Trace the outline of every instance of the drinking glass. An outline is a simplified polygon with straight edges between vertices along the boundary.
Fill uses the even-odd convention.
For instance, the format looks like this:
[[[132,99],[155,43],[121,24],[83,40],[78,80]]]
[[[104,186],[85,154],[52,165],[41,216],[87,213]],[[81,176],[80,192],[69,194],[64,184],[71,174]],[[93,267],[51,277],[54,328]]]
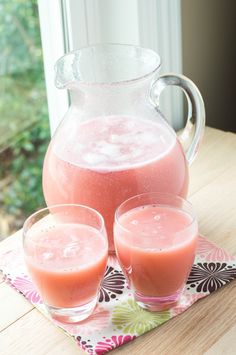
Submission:
[[[174,195],[155,192],[138,195],[133,197],[120,204],[115,214],[114,233],[114,239],[117,256],[135,299],[141,307],[153,311],[159,311],[171,308],[177,304],[193,264],[197,245],[198,233],[198,226],[195,214],[191,204],[182,198]]]
[[[25,261],[30,275],[51,317],[60,321],[68,323],[78,322],[88,317],[93,311],[96,305],[99,288],[105,271],[108,254],[108,245],[106,232],[103,217],[94,209],[81,205],[64,204],[52,206],[43,209],[31,215],[25,222],[23,228],[23,244]]]

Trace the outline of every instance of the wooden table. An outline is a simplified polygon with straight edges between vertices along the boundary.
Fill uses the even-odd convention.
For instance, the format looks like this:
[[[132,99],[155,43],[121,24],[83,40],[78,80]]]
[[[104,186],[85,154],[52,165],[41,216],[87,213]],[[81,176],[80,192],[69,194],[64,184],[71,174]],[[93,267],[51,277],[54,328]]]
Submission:
[[[156,354],[160,355],[187,354],[192,355],[199,354],[216,355],[220,354],[229,355],[236,354],[236,281],[232,283],[206,298],[197,302],[185,312],[156,329],[145,334],[134,341],[116,350],[111,354],[133,354],[137,355]],[[191,176],[190,199],[197,210],[200,226],[200,232],[236,256],[236,135],[207,127],[200,152],[190,171]],[[0,355],[7,355],[70,355],[85,354],[71,339],[53,325],[26,300],[14,290],[4,283],[0,277]],[[9,246],[19,236],[15,235],[0,243],[0,251]]]

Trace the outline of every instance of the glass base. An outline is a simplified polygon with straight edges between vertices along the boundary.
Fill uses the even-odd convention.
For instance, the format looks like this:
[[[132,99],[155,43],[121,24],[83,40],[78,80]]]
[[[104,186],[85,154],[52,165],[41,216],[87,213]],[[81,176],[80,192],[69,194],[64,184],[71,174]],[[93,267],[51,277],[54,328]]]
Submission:
[[[76,307],[70,308],[59,308],[51,306],[45,304],[47,310],[52,318],[58,321],[65,323],[76,323],[84,320],[89,317],[92,313],[96,305],[97,301],[97,299],[95,299],[90,302],[84,305]]]
[[[135,299],[139,306],[144,309],[151,311],[155,311],[158,312],[162,311],[167,310],[177,305],[182,293],[182,289],[173,295],[167,296],[158,297],[152,296],[144,296],[136,292],[134,294]]]

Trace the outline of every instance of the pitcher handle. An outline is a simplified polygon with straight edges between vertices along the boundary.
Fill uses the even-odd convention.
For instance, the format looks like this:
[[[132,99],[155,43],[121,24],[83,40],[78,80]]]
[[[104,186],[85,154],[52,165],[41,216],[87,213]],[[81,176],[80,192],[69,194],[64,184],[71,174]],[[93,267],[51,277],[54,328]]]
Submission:
[[[180,87],[184,92],[186,96],[188,103],[188,118],[184,129],[178,137],[183,147],[185,143],[189,140],[191,135],[193,134],[190,145],[185,153],[189,165],[193,162],[197,154],[200,142],[203,135],[205,123],[205,112],[204,103],[201,95],[196,85],[189,79],[183,75],[175,74],[169,73],[171,74],[165,74],[159,77],[154,83],[151,92],[151,99],[159,109],[159,101],[161,93],[167,86],[171,85]]]

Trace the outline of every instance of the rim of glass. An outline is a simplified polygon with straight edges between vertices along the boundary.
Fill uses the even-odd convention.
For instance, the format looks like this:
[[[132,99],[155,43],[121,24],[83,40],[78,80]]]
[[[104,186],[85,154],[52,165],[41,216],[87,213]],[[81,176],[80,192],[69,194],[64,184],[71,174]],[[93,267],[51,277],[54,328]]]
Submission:
[[[112,43],[106,43],[96,44],[88,46],[84,46],[72,51],[70,51],[65,54],[58,59],[55,63],[54,68],[57,73],[57,68],[59,63],[66,59],[69,55],[78,53],[82,51],[90,48],[113,47],[120,47],[133,48],[141,50],[144,52],[149,53],[154,57],[156,58],[156,64],[153,69],[148,71],[146,74],[132,78],[132,79],[113,81],[109,82],[103,81],[99,82],[93,81],[82,81],[84,80],[79,81],[78,80],[79,84],[90,86],[105,86],[125,84],[129,84],[134,83],[152,76],[156,72],[157,72],[161,65],[161,58],[158,53],[153,50],[149,48],[139,46],[130,44],[118,43],[114,43],[110,42]],[[64,89],[66,86],[65,84]]]
[[[59,209],[63,207],[77,207],[88,210],[96,215],[101,223],[101,224],[100,228],[96,228],[98,231],[102,233],[103,232],[105,228],[105,224],[103,216],[96,210],[88,206],[79,204],[54,204],[56,205],[51,205],[47,207],[41,209],[33,213],[29,216],[28,216],[24,222],[23,227],[23,235],[25,235],[26,234],[27,224],[33,218],[42,213],[48,211],[49,213],[47,214],[50,214],[50,208],[57,209]]]
[[[190,223],[188,224],[183,228],[177,231],[172,233],[176,235],[186,230],[192,226],[197,220],[196,214],[193,207],[192,203],[178,195],[170,194],[171,193],[153,192],[149,192],[147,193],[139,194],[132,197],[122,202],[117,208],[115,212],[114,222],[126,232],[133,234],[133,231],[125,227],[120,223],[119,218],[120,217],[126,213],[134,209],[142,206],[142,205],[131,208],[118,216],[120,209],[126,204],[132,200],[135,200],[140,197],[150,196],[160,196],[173,198],[176,200],[182,201],[185,207],[186,205],[190,210],[190,212],[186,211],[181,207],[180,209],[186,213],[192,218]],[[160,206],[165,206],[173,208],[179,208],[174,206],[169,203],[163,203],[154,202],[150,203],[146,203],[145,206],[152,205],[154,204]],[[151,238],[155,238],[155,236],[150,236],[149,234],[141,232],[140,235]]]

